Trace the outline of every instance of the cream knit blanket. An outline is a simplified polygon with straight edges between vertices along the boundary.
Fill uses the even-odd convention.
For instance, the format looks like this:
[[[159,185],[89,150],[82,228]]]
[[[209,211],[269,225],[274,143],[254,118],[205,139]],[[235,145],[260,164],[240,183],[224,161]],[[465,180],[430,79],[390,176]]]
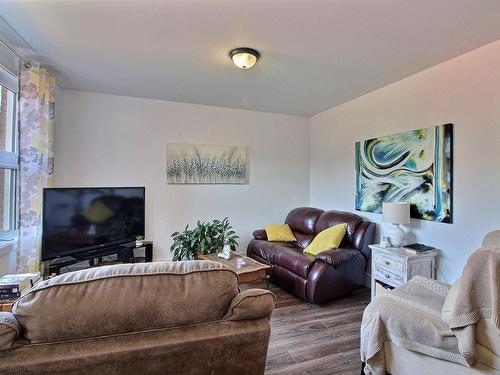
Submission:
[[[500,307],[499,293],[500,281],[500,248],[484,247],[474,252],[469,258],[460,279],[452,289],[458,289],[451,294],[446,302],[447,314],[443,317],[457,338],[459,350],[468,365],[472,365],[476,357],[476,349],[475,326],[481,319],[489,319],[495,328],[500,329],[500,321],[499,317]]]
[[[481,318],[491,319],[498,329],[499,251],[491,248],[483,248],[473,253],[467,262],[454,301],[447,301],[450,308],[449,320],[443,321],[441,317],[444,304],[450,287],[443,283],[417,276],[404,285],[383,296],[378,297],[368,305],[364,312],[361,329],[361,358],[366,365],[364,374],[385,375],[384,341],[390,341],[406,349],[422,353],[437,358],[467,366],[472,365],[475,359],[475,325]]]
[[[458,349],[457,339],[447,324],[441,320],[441,310],[448,292],[449,286],[436,281],[417,276],[409,282],[385,295],[375,298],[364,311],[361,329],[361,358],[366,365],[364,374],[382,375],[386,373],[384,350],[384,342],[390,341],[406,349],[418,352],[438,358],[463,364],[466,364]]]

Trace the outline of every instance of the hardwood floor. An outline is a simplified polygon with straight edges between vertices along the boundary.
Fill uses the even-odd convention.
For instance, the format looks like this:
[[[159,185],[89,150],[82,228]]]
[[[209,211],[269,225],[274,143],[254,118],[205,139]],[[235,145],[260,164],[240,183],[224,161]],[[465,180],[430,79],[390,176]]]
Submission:
[[[363,311],[370,300],[369,289],[361,288],[344,298],[324,305],[312,305],[299,299],[271,283],[270,290],[277,295],[276,307],[272,319],[272,331],[267,361],[266,374],[271,375],[292,375],[303,374],[326,375],[349,374],[360,375],[361,363],[359,357],[359,332]],[[258,287],[265,288],[265,284],[253,284],[246,287]]]

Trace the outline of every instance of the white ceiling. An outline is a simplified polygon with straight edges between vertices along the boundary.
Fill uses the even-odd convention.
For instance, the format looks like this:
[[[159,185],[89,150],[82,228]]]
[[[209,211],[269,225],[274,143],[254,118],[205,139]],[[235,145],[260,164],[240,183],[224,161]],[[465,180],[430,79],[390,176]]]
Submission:
[[[0,0],[0,15],[31,47],[39,58],[55,72],[59,86],[71,89],[290,114],[311,115],[335,106],[500,38],[500,0],[207,0],[119,1],[109,0],[23,1]],[[262,53],[262,60],[252,69],[244,71],[233,66],[227,54],[231,48],[249,45]]]

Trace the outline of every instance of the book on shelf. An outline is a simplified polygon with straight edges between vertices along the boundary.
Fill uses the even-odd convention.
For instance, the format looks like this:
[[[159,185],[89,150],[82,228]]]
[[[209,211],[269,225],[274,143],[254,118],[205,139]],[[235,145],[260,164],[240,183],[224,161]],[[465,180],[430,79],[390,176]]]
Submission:
[[[21,296],[21,292],[14,292],[10,293],[0,293],[0,301],[2,301],[14,299],[18,298]]]
[[[417,243],[409,245],[407,245],[403,246],[403,247],[407,253],[415,255],[424,253],[435,249],[434,247],[423,244]]]
[[[0,284],[0,311],[11,311],[12,304],[29,291],[31,287],[42,279],[39,273],[32,273],[28,274],[9,275],[5,280],[9,280],[9,284]],[[18,276],[20,275],[22,276],[18,278],[23,280],[22,282],[16,284],[14,278],[10,277],[13,276]],[[28,282],[24,281],[28,279]],[[14,283],[11,282],[14,280]],[[4,278],[2,277],[0,280]]]
[[[39,272],[34,273],[13,274],[0,277],[0,301],[11,296],[15,296],[19,297],[22,291],[27,290],[39,281],[41,277]]]

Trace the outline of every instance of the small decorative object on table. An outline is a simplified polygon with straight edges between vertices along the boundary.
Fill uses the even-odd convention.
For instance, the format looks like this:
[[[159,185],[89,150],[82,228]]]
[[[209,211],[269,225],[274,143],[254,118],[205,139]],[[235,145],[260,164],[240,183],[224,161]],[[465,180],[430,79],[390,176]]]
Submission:
[[[145,237],[143,236],[145,235],[136,235],[136,246],[139,247],[143,246]]]
[[[393,203],[387,202],[383,202],[383,218],[384,222],[392,223],[392,227],[387,233],[387,235],[390,245],[398,248],[404,245],[406,241],[406,234],[404,230],[400,228],[399,224],[406,224],[410,223],[410,206],[408,202],[397,202]]]
[[[383,236],[380,242],[380,246],[384,248],[390,247],[389,246],[389,245],[388,241],[387,236]]]
[[[244,259],[242,258],[237,258],[236,261],[236,266],[238,269],[242,268],[246,266],[246,263]]]
[[[222,251],[218,253],[218,255],[219,257],[224,259],[229,260],[230,258],[231,249],[230,246],[227,242],[227,238],[225,236],[224,245]]]

